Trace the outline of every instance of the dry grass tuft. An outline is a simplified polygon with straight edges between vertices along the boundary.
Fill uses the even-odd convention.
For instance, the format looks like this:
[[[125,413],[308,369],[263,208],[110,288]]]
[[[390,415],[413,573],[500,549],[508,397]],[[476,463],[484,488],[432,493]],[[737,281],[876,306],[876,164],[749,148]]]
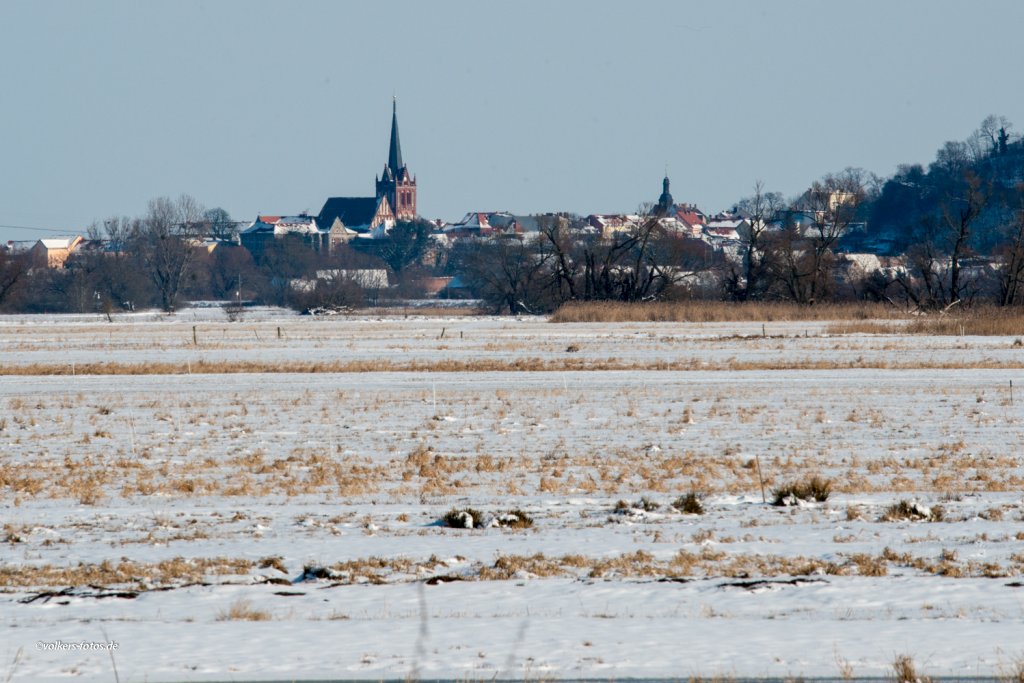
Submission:
[[[931,683],[931,678],[917,673],[915,664],[912,657],[906,654],[896,655],[892,665],[896,683]]]
[[[279,556],[269,556],[263,558],[259,561],[258,566],[261,569],[265,569],[272,568],[282,573],[287,574],[288,572],[287,567],[285,566],[283,558]]]
[[[231,604],[228,608],[217,613],[217,621],[267,621],[272,619],[271,613],[267,611],[254,608],[250,600],[244,599],[238,599]]]
[[[0,566],[0,586],[24,587],[35,586],[71,586],[94,585],[108,586],[117,585],[171,586],[203,582],[209,576],[244,575],[252,569],[253,563],[247,560],[232,558],[186,558],[178,557],[154,563],[139,563],[124,559],[117,562],[106,560],[98,564],[80,564],[73,566],[20,566],[8,565]]]
[[[1007,665],[1000,665],[999,669],[998,678],[1001,683],[1024,683],[1024,658],[1017,658]]]

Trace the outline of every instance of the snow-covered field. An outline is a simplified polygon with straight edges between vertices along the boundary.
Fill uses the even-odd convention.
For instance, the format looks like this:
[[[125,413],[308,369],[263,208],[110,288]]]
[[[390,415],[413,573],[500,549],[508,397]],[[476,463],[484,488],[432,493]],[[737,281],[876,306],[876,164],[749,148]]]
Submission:
[[[1016,338],[832,335],[824,323],[552,324],[542,319],[426,317],[304,319],[274,310],[247,311],[242,322],[228,323],[218,309],[183,311],[170,318],[145,313],[108,322],[96,316],[0,317],[0,679],[133,681],[454,678],[459,680],[660,677],[869,677],[890,675],[895,658],[906,654],[928,676],[999,676],[1024,671],[1024,352]],[[452,509],[474,509],[487,521],[516,510],[533,520],[530,528],[449,529],[438,521]],[[772,490],[817,475],[832,481],[828,500],[773,507]],[[671,505],[687,493],[697,493],[705,514],[684,514]],[[294,372],[297,363],[320,364],[314,372]],[[920,518],[898,520],[900,503]],[[238,360],[262,370],[239,372]]]

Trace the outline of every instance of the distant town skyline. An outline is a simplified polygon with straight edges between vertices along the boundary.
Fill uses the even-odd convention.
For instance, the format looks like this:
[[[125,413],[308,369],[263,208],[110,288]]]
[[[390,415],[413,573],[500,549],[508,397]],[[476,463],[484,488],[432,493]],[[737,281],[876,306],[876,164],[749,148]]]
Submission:
[[[385,6],[315,1],[299,3],[185,0],[177,3],[7,1],[0,6],[0,24],[8,28],[0,52],[5,106],[0,111],[0,240],[75,233],[114,215],[141,215],[151,197],[189,194],[208,207],[223,207],[238,221],[264,214],[316,213],[327,197],[372,195],[372,179],[387,161],[393,95],[397,95],[404,158],[417,177],[419,214],[452,221],[471,211],[621,213],[656,200],[667,169],[675,199],[713,212],[728,208],[763,180],[766,189],[793,196],[822,175],[852,165],[888,177],[900,163],[929,163],[945,140],[963,140],[990,114],[1004,115],[1024,130],[1024,94],[1010,82],[1013,68],[1024,62],[1024,48],[1015,34],[1024,17],[1024,4],[1010,0],[866,2],[851,6],[807,0],[700,2],[419,3],[400,0]]]

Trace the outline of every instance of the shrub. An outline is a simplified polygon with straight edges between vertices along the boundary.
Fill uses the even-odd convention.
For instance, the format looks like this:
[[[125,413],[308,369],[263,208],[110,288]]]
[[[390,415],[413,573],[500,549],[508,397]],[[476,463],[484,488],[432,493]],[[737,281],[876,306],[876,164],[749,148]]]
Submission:
[[[504,528],[523,529],[532,527],[534,522],[531,516],[517,508],[505,513],[500,514],[495,517],[495,521],[498,526]]]
[[[646,497],[643,497],[638,501],[632,504],[625,500],[618,500],[612,513],[619,514],[629,514],[635,511],[651,512],[655,511],[660,507],[659,504]]]
[[[825,479],[815,474],[809,479],[789,483],[773,491],[773,505],[780,506],[786,506],[797,505],[800,501],[811,502],[809,501],[822,502],[827,500],[831,492],[831,480]]]
[[[462,509],[454,508],[443,516],[441,521],[448,527],[465,529],[482,528],[485,526],[484,521],[484,514],[479,511],[472,508],[464,508]]]
[[[502,528],[523,529],[532,527],[534,522],[531,516],[521,510],[517,509],[491,516],[472,508],[454,508],[443,516],[441,521],[445,526],[462,529],[479,529],[494,526]]]
[[[926,521],[937,522],[943,519],[944,514],[941,506],[925,506],[916,501],[899,500],[899,502],[889,506],[882,514],[881,521]]]
[[[679,497],[670,505],[680,512],[688,514],[695,514],[699,515],[704,514],[705,510],[702,501],[703,496],[694,492],[690,492]]]

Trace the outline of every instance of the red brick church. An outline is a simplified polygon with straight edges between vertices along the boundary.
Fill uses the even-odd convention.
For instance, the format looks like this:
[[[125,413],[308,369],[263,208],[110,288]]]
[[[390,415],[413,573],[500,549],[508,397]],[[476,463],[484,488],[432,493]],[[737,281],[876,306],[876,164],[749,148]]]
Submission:
[[[317,225],[331,232],[331,242],[343,240],[345,234],[366,233],[384,234],[396,221],[411,221],[417,217],[417,182],[402,159],[397,117],[397,101],[393,105],[393,112],[388,159],[380,177],[375,179],[376,197],[332,197],[327,200],[317,218]]]

